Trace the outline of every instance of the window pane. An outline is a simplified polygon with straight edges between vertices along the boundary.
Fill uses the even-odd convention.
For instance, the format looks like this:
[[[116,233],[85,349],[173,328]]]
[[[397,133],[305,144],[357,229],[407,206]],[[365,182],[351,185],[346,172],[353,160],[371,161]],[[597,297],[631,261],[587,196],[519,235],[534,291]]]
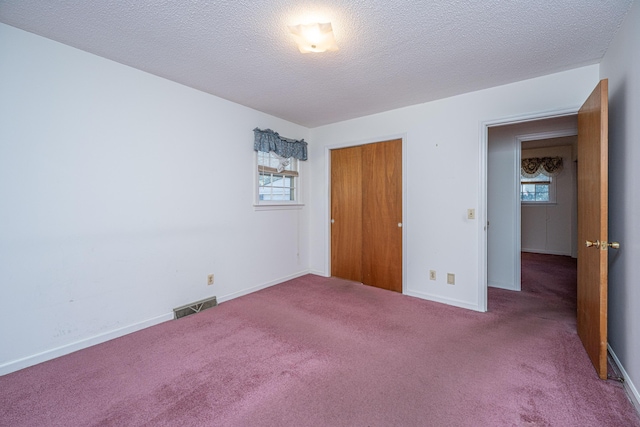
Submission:
[[[524,202],[549,202],[549,183],[545,183],[533,184],[521,184],[520,189],[520,200]]]
[[[533,184],[525,184],[521,185],[521,200],[524,201],[531,201],[535,200],[535,185]]]
[[[260,187],[261,200],[280,201],[289,201],[294,200],[293,178],[276,175],[271,175],[271,180],[266,187]]]
[[[270,185],[273,187],[282,187],[282,183],[283,181],[281,176],[273,176],[272,181]]]
[[[258,152],[258,166],[264,166],[272,168],[277,168],[280,164],[280,159],[272,153]],[[287,170],[297,171],[297,159],[293,158],[288,158],[289,164],[283,168]]]
[[[536,185],[536,193],[547,193],[547,195],[549,191],[549,187],[548,184],[540,184]]]
[[[259,152],[257,157],[258,167],[258,199],[261,201],[295,201],[295,187],[296,177],[280,175],[276,173],[260,170],[260,166],[263,166],[275,169],[280,165],[280,160],[272,153],[267,153]],[[298,170],[298,160],[290,157],[289,164],[284,167],[285,170],[294,171]]]

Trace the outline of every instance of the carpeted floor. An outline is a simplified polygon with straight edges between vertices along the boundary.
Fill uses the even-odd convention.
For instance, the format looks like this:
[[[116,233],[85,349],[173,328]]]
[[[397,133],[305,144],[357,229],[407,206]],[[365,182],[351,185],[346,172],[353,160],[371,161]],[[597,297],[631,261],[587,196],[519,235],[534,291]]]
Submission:
[[[523,254],[523,292],[489,289],[489,313],[478,313],[426,301],[337,279],[308,275],[223,304],[207,311],[148,329],[20,371],[0,378],[0,426],[20,426],[364,426],[640,426],[640,421],[620,384],[598,379],[575,333],[575,261],[568,258]]]

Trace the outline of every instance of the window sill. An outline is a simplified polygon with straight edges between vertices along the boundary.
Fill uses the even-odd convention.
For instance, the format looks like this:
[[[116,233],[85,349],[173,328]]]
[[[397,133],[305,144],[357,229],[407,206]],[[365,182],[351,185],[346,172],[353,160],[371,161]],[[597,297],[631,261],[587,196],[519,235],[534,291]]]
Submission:
[[[306,205],[298,203],[263,203],[261,204],[254,204],[253,206],[255,211],[276,210],[292,210],[301,209]]]
[[[521,205],[524,206],[530,207],[541,206],[556,206],[557,204],[557,202],[521,202]]]

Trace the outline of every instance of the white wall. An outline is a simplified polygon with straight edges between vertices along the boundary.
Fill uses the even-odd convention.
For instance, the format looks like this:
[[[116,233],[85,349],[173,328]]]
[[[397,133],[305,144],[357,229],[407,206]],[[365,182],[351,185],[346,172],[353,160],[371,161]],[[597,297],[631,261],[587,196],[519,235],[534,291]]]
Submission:
[[[308,129],[58,43],[0,24],[0,323],[0,374],[171,318],[172,308],[216,294],[221,301],[308,271],[307,210],[253,211],[254,176],[253,127],[271,128],[290,138],[309,138]],[[207,273],[215,273],[215,286],[206,286]],[[306,171],[306,162],[301,162],[302,176]]]
[[[640,395],[636,387],[640,387],[640,268],[638,262],[640,258],[640,222],[637,217],[640,210],[640,44],[640,2],[635,1],[615,38],[612,42],[600,66],[601,77],[609,80],[609,240],[621,242],[621,250],[609,252],[609,342],[612,349],[623,365],[628,375],[627,384],[634,392],[637,405]]]
[[[398,135],[406,135],[406,174],[404,229],[406,235],[405,269],[406,294],[479,310],[484,310],[485,282],[483,260],[484,224],[487,215],[484,211],[482,141],[485,130],[484,123],[517,116],[541,113],[553,110],[576,109],[581,105],[598,81],[598,66],[589,66],[573,70],[427,103],[312,129],[311,133],[310,164],[313,180],[310,191],[312,198],[309,203],[311,217],[310,238],[314,243],[310,252],[310,265],[313,271],[329,274],[329,213],[327,147],[367,141],[382,140]],[[446,285],[446,272],[456,274],[456,286]],[[468,207],[477,209],[477,220],[468,220],[466,214]],[[437,270],[438,281],[428,281],[429,269]]]
[[[564,167],[562,172],[554,178],[556,190],[556,202],[552,204],[535,205],[531,204],[521,204],[521,251],[571,256],[575,245],[573,237],[577,224],[572,223],[573,215],[575,194],[575,165],[572,159],[572,146],[561,146],[523,150],[521,158],[540,157],[562,157]]]

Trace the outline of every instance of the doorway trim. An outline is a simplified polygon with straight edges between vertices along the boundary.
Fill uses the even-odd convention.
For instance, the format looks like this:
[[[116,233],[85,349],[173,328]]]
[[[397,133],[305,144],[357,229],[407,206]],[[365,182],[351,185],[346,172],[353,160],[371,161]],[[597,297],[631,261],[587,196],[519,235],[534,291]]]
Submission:
[[[324,223],[325,225],[324,232],[326,249],[325,258],[325,269],[327,278],[331,276],[331,150],[351,147],[381,142],[392,140],[401,139],[402,143],[402,246],[402,294],[406,294],[407,290],[406,280],[407,248],[407,229],[406,225],[407,205],[407,133],[399,133],[378,137],[373,137],[355,141],[349,141],[332,144],[324,147],[325,165],[325,187],[327,191],[325,200],[326,202],[324,215],[325,219]]]
[[[518,124],[536,120],[556,118],[575,115],[578,113],[580,106],[576,106],[572,108],[554,110],[495,119],[484,121],[480,123],[480,140],[479,191],[478,240],[479,244],[478,251],[479,255],[478,266],[478,275],[479,279],[478,284],[478,311],[487,312],[488,279],[487,269],[488,255],[487,237],[488,193],[488,146],[489,138],[488,133],[490,127]],[[521,220],[518,214],[517,222],[519,227]],[[520,257],[518,254],[518,261]]]

